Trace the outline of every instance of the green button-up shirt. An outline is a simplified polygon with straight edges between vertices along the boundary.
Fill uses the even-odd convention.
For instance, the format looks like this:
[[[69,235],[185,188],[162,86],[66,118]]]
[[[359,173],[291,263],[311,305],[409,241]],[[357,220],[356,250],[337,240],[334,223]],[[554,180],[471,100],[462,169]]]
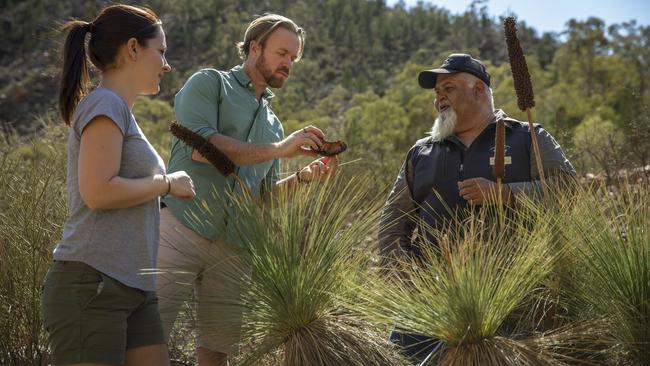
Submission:
[[[207,138],[217,133],[243,141],[254,143],[274,143],[282,140],[285,135],[280,121],[270,108],[269,101],[274,95],[269,89],[265,90],[260,99],[256,99],[255,90],[242,66],[237,66],[226,72],[212,69],[203,69],[191,76],[183,87],[175,96],[175,115],[178,122]],[[211,240],[222,239],[233,244],[238,244],[233,226],[227,222],[236,218],[236,212],[223,205],[228,191],[243,194],[241,188],[232,177],[226,178],[212,165],[191,160],[192,149],[174,137],[171,143],[171,156],[168,166],[168,172],[184,170],[188,173],[194,182],[196,197],[191,202],[168,196],[163,200],[176,218],[202,236]],[[278,159],[252,165],[240,166],[235,173],[248,185],[254,196],[260,197],[265,191],[270,190],[279,178],[280,164]]]

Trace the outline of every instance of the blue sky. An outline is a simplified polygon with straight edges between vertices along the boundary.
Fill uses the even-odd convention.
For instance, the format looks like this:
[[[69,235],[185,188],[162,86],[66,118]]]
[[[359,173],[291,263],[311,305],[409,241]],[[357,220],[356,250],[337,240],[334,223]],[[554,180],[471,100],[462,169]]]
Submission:
[[[527,25],[532,26],[540,32],[547,31],[561,32],[564,28],[565,23],[570,19],[586,20],[590,16],[595,16],[604,20],[607,25],[636,19],[637,23],[645,26],[650,25],[650,0],[644,0],[541,0],[532,1],[516,0],[488,0],[487,5],[489,13],[495,16],[515,14],[519,20],[525,21]],[[425,0],[425,2],[450,10],[452,14],[461,13],[467,9],[472,0]],[[404,0],[407,6],[415,5],[418,0]],[[388,5],[394,5],[399,0],[387,0]]]

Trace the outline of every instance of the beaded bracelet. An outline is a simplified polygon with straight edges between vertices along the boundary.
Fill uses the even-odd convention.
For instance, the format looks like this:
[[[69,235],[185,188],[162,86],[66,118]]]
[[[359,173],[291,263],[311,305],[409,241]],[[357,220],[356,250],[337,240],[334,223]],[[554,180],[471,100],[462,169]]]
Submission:
[[[168,188],[165,194],[161,196],[164,198],[170,193],[171,189],[171,182],[167,175],[165,174],[163,174],[163,180],[167,182]]]

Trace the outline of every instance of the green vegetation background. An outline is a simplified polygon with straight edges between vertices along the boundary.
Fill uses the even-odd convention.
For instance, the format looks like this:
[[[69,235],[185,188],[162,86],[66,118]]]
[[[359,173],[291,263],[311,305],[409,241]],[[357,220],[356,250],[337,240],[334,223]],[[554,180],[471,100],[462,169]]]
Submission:
[[[227,69],[241,62],[233,45],[240,40],[249,21],[263,12],[276,12],[289,16],[306,29],[307,35],[304,59],[295,66],[289,81],[277,94],[273,104],[288,133],[307,124],[318,125],[334,138],[346,138],[351,148],[345,159],[363,158],[363,162],[349,167],[382,173],[382,183],[389,181],[409,147],[429,129],[434,116],[432,93],[417,86],[417,73],[422,69],[439,65],[447,54],[458,51],[467,52],[486,61],[493,80],[496,105],[515,117],[525,119],[525,115],[517,110],[501,27],[501,20],[489,15],[486,1],[474,1],[463,14],[454,15],[445,9],[423,3],[411,8],[400,5],[388,7],[384,1],[350,0],[294,1],[278,0],[256,1],[222,0],[157,0],[137,3],[150,6],[162,16],[167,34],[170,62],[175,70],[163,80],[161,93],[148,103],[141,103],[135,115],[144,126],[153,121],[157,126],[148,126],[148,135],[167,154],[166,127],[173,115],[171,111],[173,96],[192,73],[203,67]],[[619,169],[646,166],[650,159],[650,125],[648,114],[650,75],[650,26],[635,23],[607,24],[596,17],[585,20],[569,20],[561,33],[540,33],[519,19],[518,33],[528,59],[536,95],[535,119],[553,133],[583,172],[602,173],[611,179]],[[55,119],[59,48],[63,38],[55,32],[57,24],[72,17],[89,20],[108,2],[95,0],[62,2],[35,0],[18,1],[4,0],[0,12],[4,39],[0,46],[0,121],[4,131],[13,130],[22,135],[42,135],[42,125],[37,122],[48,115]]]

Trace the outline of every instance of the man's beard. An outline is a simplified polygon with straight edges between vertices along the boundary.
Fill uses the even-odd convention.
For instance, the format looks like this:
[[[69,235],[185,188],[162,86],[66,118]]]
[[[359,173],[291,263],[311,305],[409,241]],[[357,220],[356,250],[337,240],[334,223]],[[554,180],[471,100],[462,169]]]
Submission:
[[[281,71],[289,75],[290,71],[289,69],[285,67],[279,68],[274,71],[270,69],[266,63],[266,60],[263,53],[256,62],[255,67],[260,73],[264,79],[267,85],[273,88],[281,88],[286,78],[284,78],[276,75],[276,72]]]
[[[442,141],[449,136],[453,134],[457,121],[457,115],[452,107],[448,107],[440,112],[434,123],[430,134],[434,142]]]

